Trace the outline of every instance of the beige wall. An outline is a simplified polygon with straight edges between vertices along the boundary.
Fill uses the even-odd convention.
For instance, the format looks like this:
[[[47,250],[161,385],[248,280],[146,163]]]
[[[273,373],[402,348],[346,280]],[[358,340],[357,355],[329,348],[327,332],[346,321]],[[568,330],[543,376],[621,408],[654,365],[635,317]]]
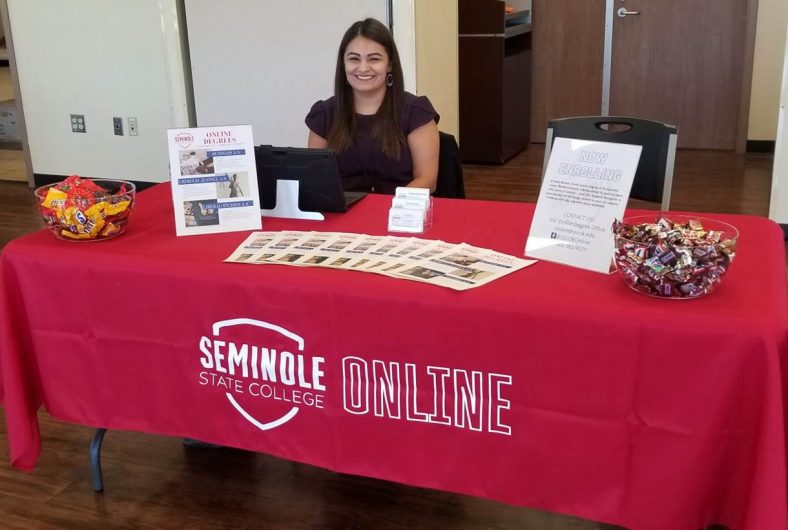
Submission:
[[[416,92],[420,95],[427,95],[441,116],[439,128],[459,138],[458,96],[458,41],[457,0],[415,0],[415,11]]]
[[[783,72],[781,98],[779,108],[777,134],[772,181],[772,188],[769,217],[782,224],[788,224],[788,105],[788,36],[783,41],[785,45],[784,57],[782,62]]]
[[[780,102],[780,91],[785,51],[786,31],[788,24],[788,0],[759,0],[754,60],[748,135],[748,140],[775,140],[777,132],[778,110]]]

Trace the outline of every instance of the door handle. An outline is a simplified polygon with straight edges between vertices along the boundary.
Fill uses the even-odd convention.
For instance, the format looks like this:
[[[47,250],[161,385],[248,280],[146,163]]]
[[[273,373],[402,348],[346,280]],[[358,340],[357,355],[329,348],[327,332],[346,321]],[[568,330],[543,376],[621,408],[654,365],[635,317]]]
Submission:
[[[624,7],[618,8],[617,15],[622,18],[631,15],[639,15],[641,11],[629,11]]]

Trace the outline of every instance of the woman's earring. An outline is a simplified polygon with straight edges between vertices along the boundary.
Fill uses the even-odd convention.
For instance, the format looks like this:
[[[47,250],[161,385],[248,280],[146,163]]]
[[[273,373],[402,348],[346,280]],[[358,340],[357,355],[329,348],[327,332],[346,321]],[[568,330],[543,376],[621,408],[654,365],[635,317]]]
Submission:
[[[386,77],[386,85],[389,87],[393,86],[394,82],[393,74],[392,73],[388,73]]]

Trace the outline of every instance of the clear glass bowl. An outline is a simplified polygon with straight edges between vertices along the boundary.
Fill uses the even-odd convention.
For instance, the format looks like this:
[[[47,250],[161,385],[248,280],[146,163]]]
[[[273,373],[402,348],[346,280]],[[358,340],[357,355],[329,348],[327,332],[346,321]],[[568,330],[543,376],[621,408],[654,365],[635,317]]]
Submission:
[[[112,238],[124,233],[135,202],[136,189],[134,184],[128,181],[105,179],[90,179],[81,177],[77,185],[64,190],[64,183],[74,182],[71,177],[65,181],[39,187],[34,192],[39,204],[39,210],[47,226],[54,235],[60,239],[71,241],[92,241]]]
[[[739,233],[734,226],[719,220],[691,215],[665,213],[661,215],[650,215],[625,218],[620,226],[614,227],[615,252],[614,257],[620,275],[628,286],[638,292],[659,298],[690,299],[706,295],[718,287],[734,259]]]

